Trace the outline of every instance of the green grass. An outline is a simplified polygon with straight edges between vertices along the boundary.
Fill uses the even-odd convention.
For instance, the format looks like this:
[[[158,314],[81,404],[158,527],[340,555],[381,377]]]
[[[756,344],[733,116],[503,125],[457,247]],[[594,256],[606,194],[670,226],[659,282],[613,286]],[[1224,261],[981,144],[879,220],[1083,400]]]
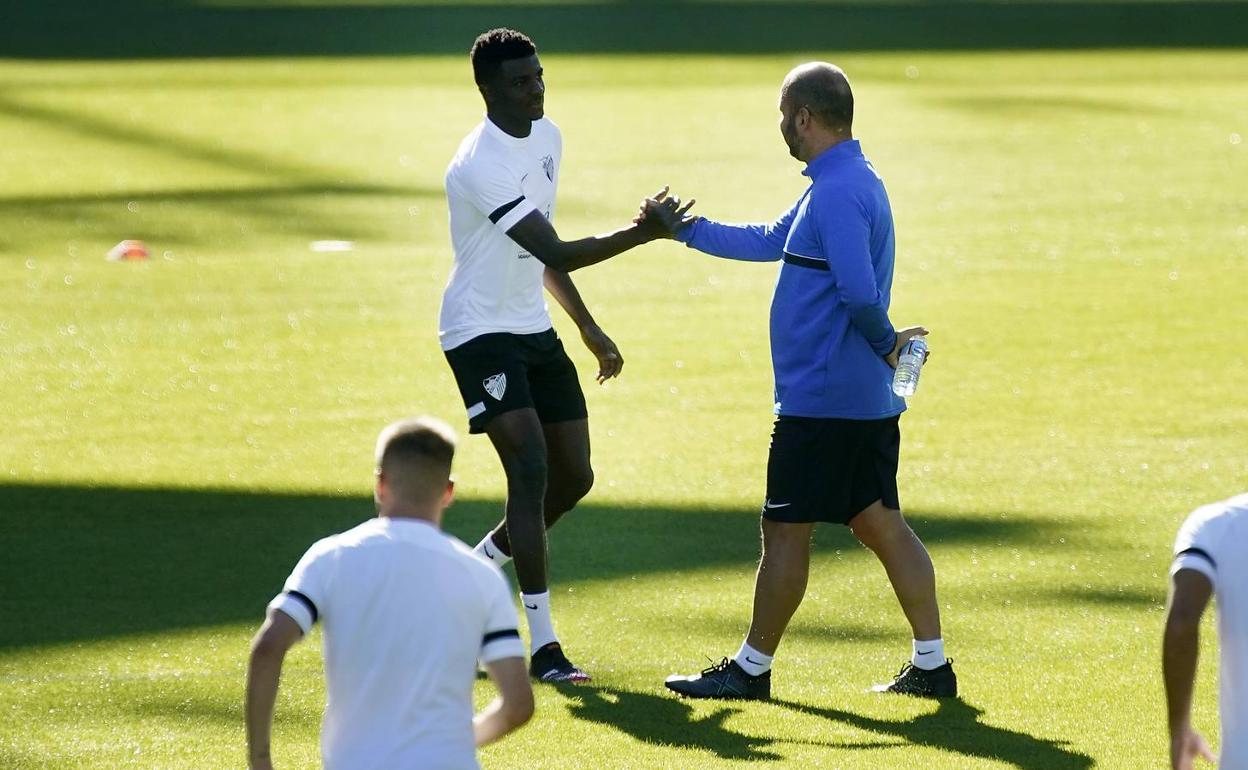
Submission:
[[[933,358],[903,426],[902,500],[937,564],[947,641],[962,678],[964,703],[941,706],[862,693],[903,662],[909,636],[880,568],[838,528],[820,530],[810,590],[780,653],[771,704],[694,703],[667,698],[660,680],[734,650],[747,623],[771,404],[765,316],[775,267],[721,262],[661,243],[576,275],[580,287],[628,360],[622,378],[600,389],[588,383],[598,487],[551,537],[557,624],[575,658],[597,675],[594,687],[539,691],[539,716],[529,728],[481,755],[485,767],[638,768],[763,766],[842,768],[1137,768],[1162,764],[1165,748],[1158,645],[1170,541],[1187,509],[1242,490],[1248,459],[1239,330],[1248,325],[1248,158],[1244,51],[861,53],[836,57],[856,83],[859,137],[890,186],[900,239],[893,319],[931,327]],[[426,411],[463,425],[456,392],[435,341],[435,313],[450,262],[440,185],[447,158],[482,113],[461,57],[0,63],[0,397],[6,405],[0,471],[0,767],[237,767],[244,756],[240,701],[247,642],[272,594],[308,543],[369,515],[370,446],[377,429],[397,416]],[[776,84],[805,53],[771,56],[546,56],[549,113],[563,127],[566,148],[557,224],[566,236],[606,230],[628,219],[641,196],[668,182],[716,219],[765,219],[785,209],[803,184],[776,131]],[[276,725],[276,756],[288,768],[315,765],[322,692],[317,635],[289,658]],[[500,509],[502,477],[487,441],[466,439],[456,466],[463,502],[450,512],[449,529],[473,541]],[[1201,668],[1195,723],[1216,736],[1213,658]],[[115,264],[102,257],[117,240],[138,237],[154,250],[150,263]],[[317,239],[355,240],[346,256],[309,251]],[[568,347],[586,376],[591,358],[573,341]]]

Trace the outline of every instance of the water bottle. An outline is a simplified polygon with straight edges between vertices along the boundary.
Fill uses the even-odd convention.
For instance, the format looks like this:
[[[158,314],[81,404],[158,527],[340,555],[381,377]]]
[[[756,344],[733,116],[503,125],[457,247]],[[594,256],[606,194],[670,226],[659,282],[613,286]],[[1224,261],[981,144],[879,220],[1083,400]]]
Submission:
[[[911,397],[917,389],[921,368],[927,353],[928,346],[923,337],[912,337],[903,347],[900,352],[898,364],[895,370],[892,389],[895,394],[902,397]]]

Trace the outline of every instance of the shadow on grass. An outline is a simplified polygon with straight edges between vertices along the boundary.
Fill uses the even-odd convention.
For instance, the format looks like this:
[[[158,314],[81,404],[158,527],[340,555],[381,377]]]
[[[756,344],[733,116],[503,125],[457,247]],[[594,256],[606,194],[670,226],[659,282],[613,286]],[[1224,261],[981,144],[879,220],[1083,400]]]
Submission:
[[[882,720],[832,708],[826,708],[779,700],[771,702],[792,710],[882,735],[901,739],[907,744],[930,747],[959,753],[967,757],[996,760],[1024,770],[1083,770],[1093,766],[1093,760],[1086,755],[1065,748],[1065,742],[1040,739],[1025,733],[987,725],[979,721],[984,711],[960,699],[942,699],[935,711],[907,721]]]
[[[301,554],[318,538],[352,527],[375,513],[367,496],[209,490],[0,484],[0,539],[5,555],[0,562],[0,650],[262,619],[264,606],[277,591]],[[757,514],[752,510],[688,509],[584,504],[551,533],[551,581],[557,585],[635,575],[733,567],[751,573],[758,555]],[[969,514],[915,515],[916,528],[933,548],[968,543],[1048,544],[1061,527],[1043,519]],[[468,500],[457,503],[447,515],[447,530],[472,543],[501,516],[501,502]],[[603,541],[619,547],[601,548]]]
[[[742,709],[724,706],[703,717],[695,716],[693,707],[686,702],[673,696],[586,685],[560,684],[556,688],[568,699],[568,714],[575,718],[619,730],[641,742],[685,750],[692,749],[710,752],[723,759],[758,761],[784,759],[771,749],[776,739],[744,735],[727,728],[724,722]]]
[[[1110,587],[1085,586],[1062,587],[1050,590],[1040,597],[1029,593],[1029,601],[1048,601],[1056,605],[1068,605],[1074,603],[1091,604],[1109,608],[1114,607],[1129,609],[1149,608],[1163,609],[1165,601],[1165,592],[1124,586]]]
[[[1006,49],[1241,46],[1248,43],[1243,2],[1147,0],[1044,2],[902,2],[826,1],[621,3],[615,2],[452,3],[394,2],[236,2],[198,3],[187,0],[120,0],[104,3],[88,0],[44,0],[6,8],[6,22],[0,29],[0,58],[96,59],[463,54],[479,31],[502,25],[519,27],[534,36],[542,50],[550,52],[690,52],[743,53],[800,51]]]
[[[68,240],[89,240],[94,237],[135,237],[164,248],[205,245],[205,237],[200,231],[209,222],[221,228],[212,243],[219,246],[223,233],[236,234],[241,222],[247,223],[247,232],[276,232],[316,239],[331,235],[338,239],[353,240],[387,237],[386,221],[379,217],[350,216],[327,204],[370,200],[379,212],[403,211],[416,200],[442,198],[442,189],[414,186],[311,181],[290,184],[211,188],[181,188],[100,194],[42,195],[0,197],[0,258],[7,252],[27,256],[26,247],[45,254],[49,246],[46,225],[60,229]]]
[[[184,161],[195,161],[244,172],[267,175],[307,176],[318,172],[314,167],[276,158],[269,154],[262,154],[236,148],[228,149],[208,141],[199,141],[157,129],[138,126],[122,115],[98,116],[82,110],[60,108],[39,104],[0,93],[0,116],[16,119],[89,140],[107,141],[151,152],[159,152]]]
[[[377,184],[325,183],[310,182],[293,184],[221,188],[188,188],[102,193],[0,197],[0,212],[12,210],[21,211],[45,212],[84,206],[111,205],[176,203],[197,204],[227,204],[249,209],[259,203],[275,199],[310,198],[333,196],[396,196],[404,199],[425,198],[442,198],[444,191],[439,188]]]
[[[0,197],[0,222],[10,225],[0,229],[0,249],[16,252],[27,244],[22,240],[43,230],[34,223],[55,222],[75,238],[120,233],[167,245],[186,243],[186,223],[176,220],[179,205],[206,207],[212,211],[258,221],[260,225],[312,235],[330,232],[340,239],[360,239],[385,232],[378,227],[369,229],[368,219],[327,216],[325,211],[300,206],[339,196],[396,198],[395,207],[419,198],[443,198],[441,187],[365,184],[344,181],[340,172],[278,157],[273,153],[230,148],[152,128],[138,126],[117,115],[108,116],[35,104],[0,93],[0,115],[87,140],[106,142],[179,161],[201,163],[282,181],[237,188],[150,190],[100,194],[40,195]],[[160,207],[152,216],[137,215],[135,206]]]

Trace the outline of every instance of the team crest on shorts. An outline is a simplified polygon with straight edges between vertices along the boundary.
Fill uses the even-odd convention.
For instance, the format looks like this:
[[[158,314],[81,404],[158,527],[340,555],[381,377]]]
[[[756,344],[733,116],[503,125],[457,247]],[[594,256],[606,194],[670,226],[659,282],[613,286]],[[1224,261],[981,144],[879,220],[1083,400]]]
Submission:
[[[484,389],[494,398],[501,401],[506,389],[507,382],[505,373],[500,373],[486,378],[483,382]]]
[[[553,181],[553,176],[555,168],[554,160],[552,156],[548,155],[543,157],[541,161],[543,169],[549,181]]]

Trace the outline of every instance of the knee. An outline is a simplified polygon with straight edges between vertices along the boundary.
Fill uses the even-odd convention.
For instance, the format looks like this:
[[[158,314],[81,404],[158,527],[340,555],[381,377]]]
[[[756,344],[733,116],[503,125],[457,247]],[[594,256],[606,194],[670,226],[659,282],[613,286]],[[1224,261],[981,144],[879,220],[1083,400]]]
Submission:
[[[591,466],[585,465],[572,469],[562,469],[552,476],[548,490],[548,513],[562,513],[571,509],[588,494],[594,484],[594,474]]]
[[[851,530],[858,540],[866,547],[877,552],[891,544],[916,538],[912,530],[898,512],[888,511],[892,515],[874,516],[860,516],[851,521]]]
[[[510,489],[514,491],[541,496],[545,490],[547,474],[547,462],[543,452],[539,451],[522,451],[504,461],[504,469]]]
[[[574,503],[585,497],[592,489],[595,479],[594,471],[589,465],[585,465],[572,473],[567,482],[567,492],[570,499]]]
[[[762,523],[762,537],[764,554],[772,553],[783,554],[809,551],[813,529],[813,525],[776,522],[763,518]]]

